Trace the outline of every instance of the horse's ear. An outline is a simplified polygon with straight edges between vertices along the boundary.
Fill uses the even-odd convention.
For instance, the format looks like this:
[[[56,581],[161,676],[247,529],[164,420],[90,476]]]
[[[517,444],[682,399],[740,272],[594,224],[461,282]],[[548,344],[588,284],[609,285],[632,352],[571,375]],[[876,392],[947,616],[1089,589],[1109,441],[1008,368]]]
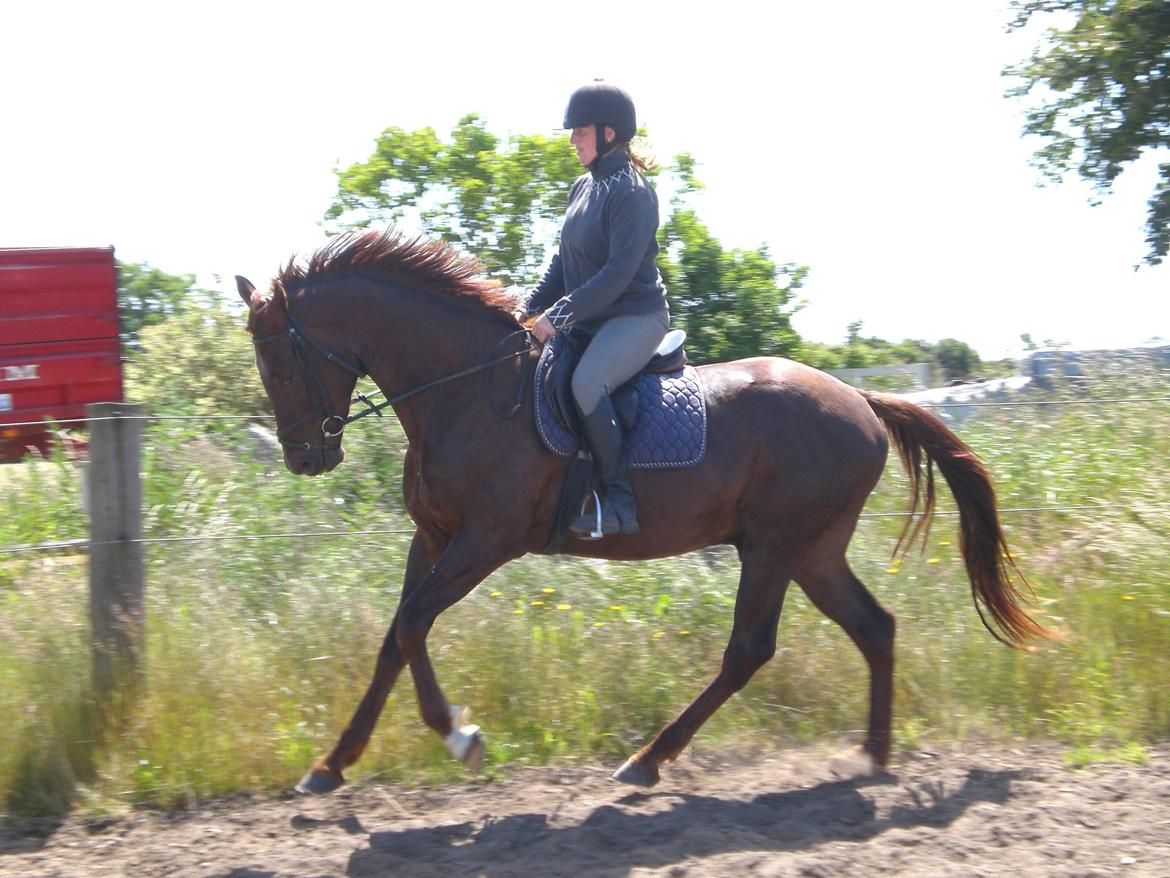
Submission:
[[[237,275],[235,279],[239,294],[246,305],[254,311],[261,301],[253,284],[245,277]]]

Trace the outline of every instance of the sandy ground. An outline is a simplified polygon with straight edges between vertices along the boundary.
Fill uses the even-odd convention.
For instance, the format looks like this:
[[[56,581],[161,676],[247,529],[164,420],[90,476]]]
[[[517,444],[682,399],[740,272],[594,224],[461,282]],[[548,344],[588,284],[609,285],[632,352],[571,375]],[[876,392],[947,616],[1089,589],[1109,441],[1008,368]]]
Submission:
[[[894,875],[1151,876],[1170,878],[1170,746],[1154,748],[1146,765],[1101,764],[1081,770],[1068,770],[1055,747],[1035,747],[949,753],[904,752],[894,760],[887,775],[843,782],[832,774],[825,754],[802,749],[730,764],[725,757],[693,752],[663,772],[663,782],[652,791],[638,792],[608,780],[609,768],[555,768],[528,770],[501,780],[422,790],[370,783],[347,787],[330,797],[232,798],[182,813],[133,812],[95,822],[72,818],[38,831],[0,830],[0,876],[198,876],[202,878],[321,878],[332,876],[844,876]]]

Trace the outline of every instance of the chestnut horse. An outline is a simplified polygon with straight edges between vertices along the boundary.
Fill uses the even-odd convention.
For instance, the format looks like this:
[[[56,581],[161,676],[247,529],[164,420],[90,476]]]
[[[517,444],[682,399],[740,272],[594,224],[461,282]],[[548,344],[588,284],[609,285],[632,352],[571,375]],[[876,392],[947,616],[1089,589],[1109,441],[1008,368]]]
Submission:
[[[409,664],[423,719],[464,763],[477,768],[484,750],[482,737],[444,697],[427,652],[426,638],[436,618],[506,562],[541,549],[549,537],[567,462],[544,448],[527,405],[520,417],[503,417],[496,397],[530,385],[537,353],[511,312],[516,303],[493,282],[478,277],[478,263],[440,242],[405,239],[393,231],[340,235],[302,265],[291,263],[277,275],[267,298],[242,277],[236,282],[248,306],[258,368],[273,407],[289,471],[318,476],[343,461],[341,443],[356,379],[367,374],[386,395],[405,431],[404,497],[417,528],[409,548],[400,603],[378,656],[373,681],[333,750],[313,766],[298,786],[302,792],[329,792],[344,783],[343,770],[360,757],[399,673]],[[977,609],[992,635],[1013,646],[1048,633],[1024,611],[988,473],[967,446],[926,410],[894,397],[860,391],[816,370],[784,359],[759,358],[699,367],[709,415],[707,451],[700,463],[685,469],[633,471],[642,532],[590,541],[569,537],[564,553],[605,559],[651,559],[728,543],[738,549],[741,571],[730,638],[718,674],[697,699],[621,767],[614,778],[646,787],[657,783],[660,765],[677,757],[703,723],[774,654],[778,621],[789,581],[796,581],[816,607],[846,631],[868,663],[870,678],[868,731],[858,749],[870,767],[886,764],[890,751],[895,622],[848,567],[845,552],[867,497],[879,481],[891,439],[911,478],[911,512],[922,511],[910,539],[925,531],[934,503],[933,465],[946,477],[960,512],[961,548]]]

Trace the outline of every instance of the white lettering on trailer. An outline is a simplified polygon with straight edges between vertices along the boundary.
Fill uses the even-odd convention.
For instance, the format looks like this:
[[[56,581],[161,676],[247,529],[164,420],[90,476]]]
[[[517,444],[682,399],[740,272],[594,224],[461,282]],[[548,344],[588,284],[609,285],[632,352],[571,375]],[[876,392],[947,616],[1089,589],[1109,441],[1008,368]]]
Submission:
[[[16,381],[37,380],[39,376],[38,372],[39,364],[27,364],[29,365],[9,366],[2,367],[3,373],[1,380],[8,381]]]

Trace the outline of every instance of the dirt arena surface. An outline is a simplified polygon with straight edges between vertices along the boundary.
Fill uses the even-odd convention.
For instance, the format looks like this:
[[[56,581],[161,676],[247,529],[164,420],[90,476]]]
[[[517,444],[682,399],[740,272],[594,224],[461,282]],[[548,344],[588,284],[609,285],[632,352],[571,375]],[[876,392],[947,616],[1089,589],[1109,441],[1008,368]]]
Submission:
[[[233,798],[177,813],[134,811],[96,821],[73,818],[35,829],[0,829],[0,875],[43,878],[126,876],[201,878],[324,878],[328,876],[493,876],[871,876],[1170,876],[1170,745],[1153,748],[1145,765],[1099,764],[1075,771],[1066,767],[1060,749],[1040,746],[977,751],[970,746],[963,752],[898,754],[886,775],[846,781],[832,775],[826,753],[803,749],[732,763],[722,756],[696,751],[664,770],[662,784],[648,792],[610,782],[608,767],[531,769],[497,780],[423,790],[369,783],[348,787],[329,797]]]

